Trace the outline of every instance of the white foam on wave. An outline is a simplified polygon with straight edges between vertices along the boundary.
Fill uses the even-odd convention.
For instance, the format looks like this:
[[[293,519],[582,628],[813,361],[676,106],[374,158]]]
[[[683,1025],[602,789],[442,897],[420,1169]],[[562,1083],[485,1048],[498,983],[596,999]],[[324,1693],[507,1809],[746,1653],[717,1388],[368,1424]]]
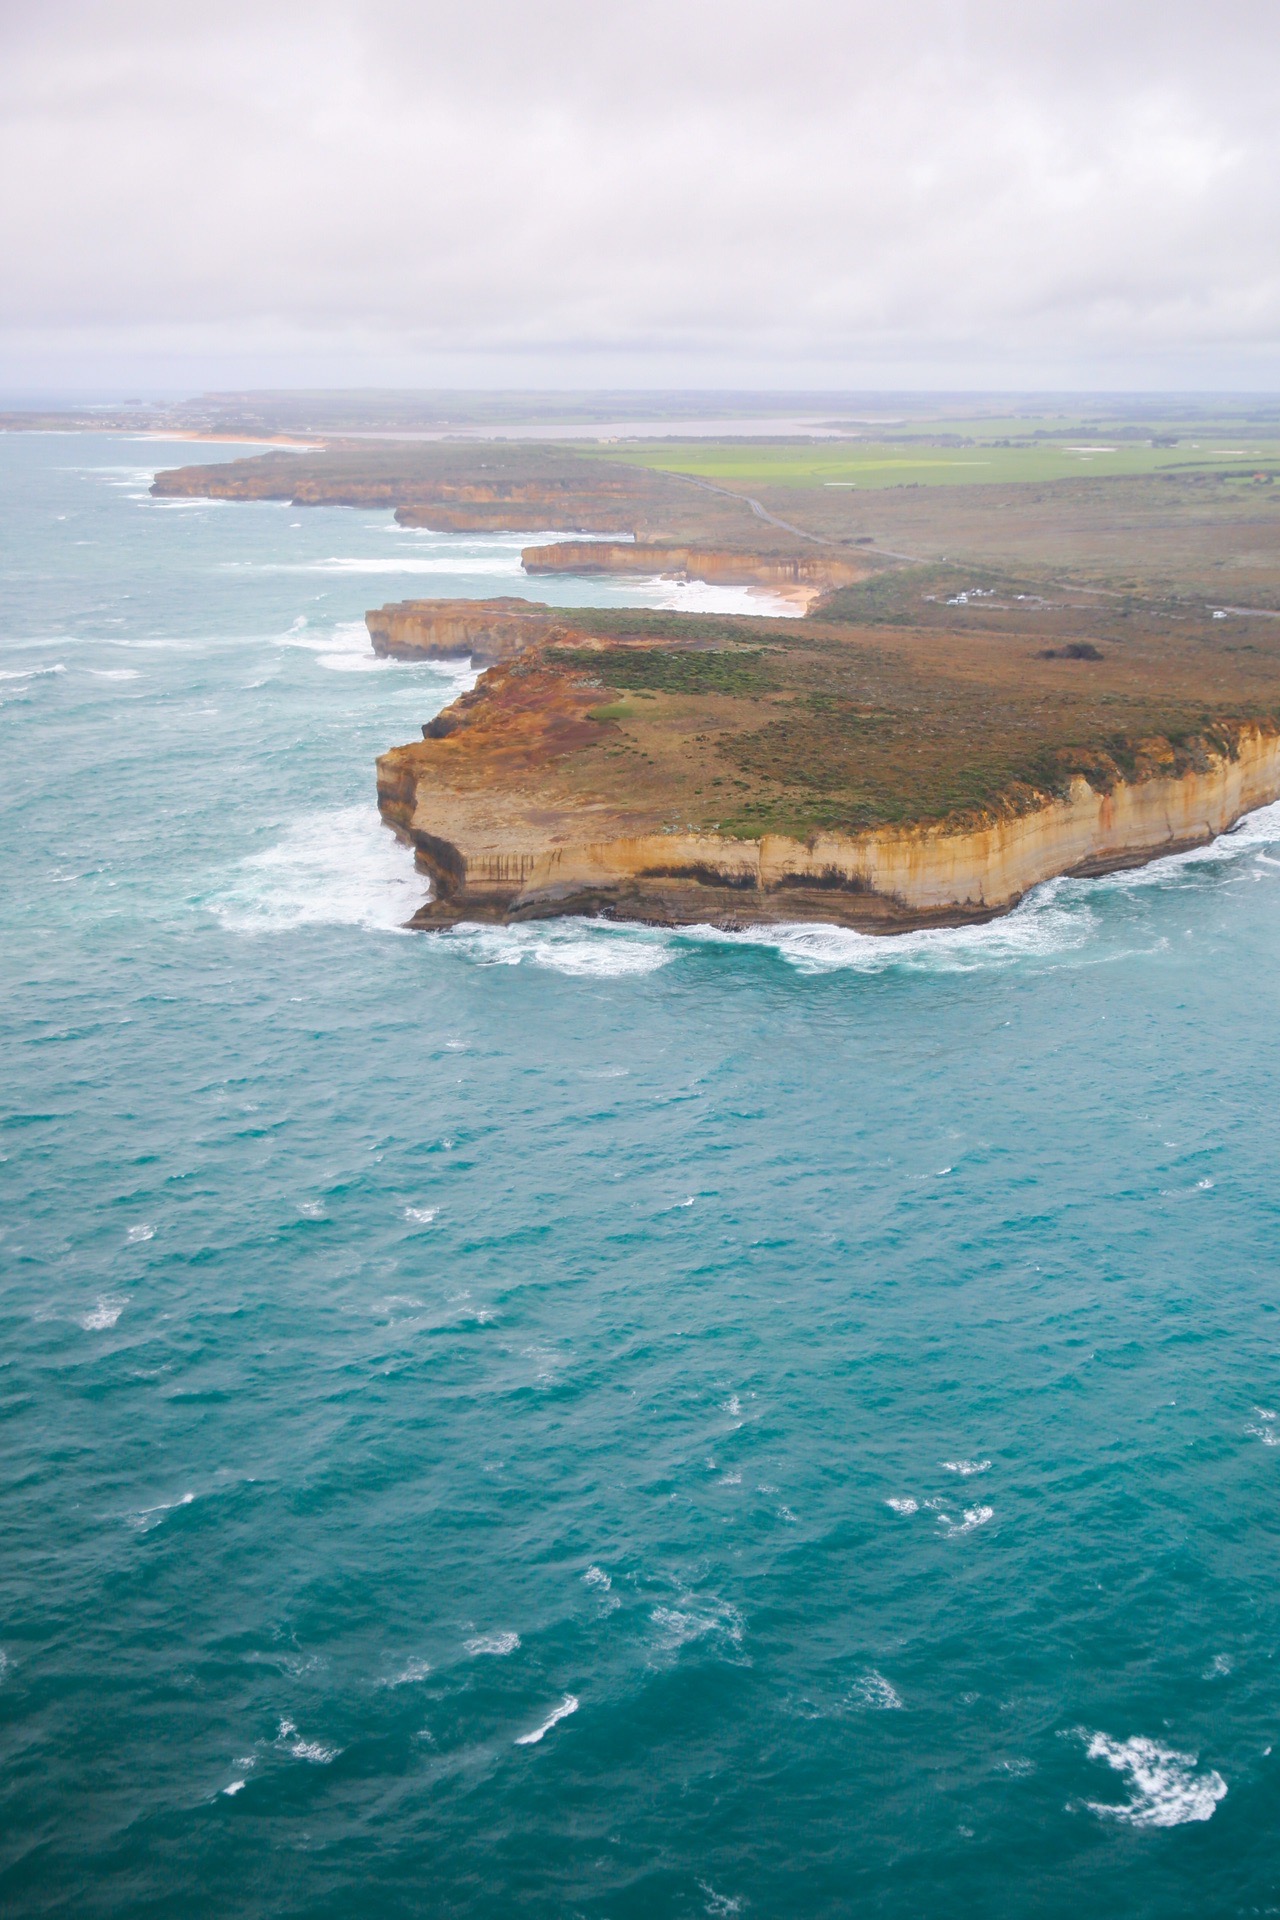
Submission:
[[[902,1710],[904,1703],[893,1685],[877,1670],[870,1670],[855,1682],[850,1694],[850,1703],[870,1710],[882,1711]]]
[[[438,1217],[439,1207],[423,1207],[405,1206],[403,1210],[403,1217],[407,1220],[416,1224],[426,1225],[430,1224]]]
[[[1143,866],[1073,884],[1103,891],[1128,890],[1151,886],[1166,885],[1181,878],[1190,869],[1225,862],[1233,862],[1250,855],[1258,857],[1263,849],[1280,842],[1280,802],[1275,802],[1245,815],[1236,825],[1203,846],[1161,857]]]
[[[685,613],[740,615],[773,618],[798,618],[803,609],[793,600],[759,587],[721,584],[699,580],[656,576],[626,579],[627,594],[642,606]]]
[[[64,663],[56,663],[51,665],[14,669],[0,669],[0,681],[28,681],[32,679],[60,675],[68,672]]]
[[[540,1725],[527,1733],[516,1737],[514,1744],[524,1746],[537,1744],[560,1722],[578,1710],[579,1702],[575,1696],[567,1693],[558,1707],[554,1709]]]
[[[127,668],[109,669],[95,669],[89,668],[89,672],[92,677],[110,681],[130,681],[140,677],[139,670]]]
[[[650,1620],[657,1632],[657,1648],[666,1654],[676,1653],[686,1646],[709,1638],[739,1649],[744,1637],[744,1622],[740,1611],[730,1603],[713,1598],[690,1595],[677,1607],[663,1606],[652,1609]]]
[[[376,931],[400,931],[428,893],[427,883],[414,869],[412,855],[383,825],[374,805],[307,812],[288,824],[276,844],[242,860],[223,884],[200,901],[231,931],[253,934],[287,931],[309,926],[355,926]]]
[[[120,1297],[101,1296],[97,1301],[94,1307],[81,1317],[80,1326],[87,1331],[96,1331],[110,1329],[116,1325],[126,1304],[125,1298]]]
[[[1084,948],[1094,932],[1094,917],[1083,899],[1067,901],[1059,896],[1064,886],[1089,884],[1054,881],[1037,889],[1007,915],[976,925],[918,930],[894,935],[870,934],[842,926],[797,922],[726,931],[705,925],[684,929],[680,938],[737,946],[771,948],[800,974],[815,975],[843,971],[874,975],[894,968],[929,973],[965,973],[1024,964],[1030,961],[1053,961]]]
[[[129,1525],[139,1532],[148,1532],[162,1523],[169,1513],[193,1504],[196,1497],[194,1492],[188,1491],[174,1501],[159,1504],[150,1508],[138,1510],[125,1516]]]
[[[309,1741],[300,1737],[295,1723],[287,1718],[280,1720],[277,1743],[284,1746],[292,1756],[311,1764],[322,1765],[331,1764],[343,1750],[317,1741]]]
[[[1170,1749],[1149,1738],[1136,1736],[1122,1742],[1099,1732],[1085,1735],[1089,1759],[1101,1761],[1125,1777],[1133,1796],[1124,1804],[1085,1802],[1088,1809],[1101,1817],[1139,1828],[1168,1828],[1210,1819],[1229,1787],[1218,1771],[1196,1772],[1199,1755]]]
[[[423,1659],[411,1659],[398,1674],[381,1680],[377,1683],[380,1687],[393,1688],[419,1684],[428,1677],[432,1670],[429,1662]]]
[[[385,674],[404,677],[406,685],[425,691],[439,689],[440,706],[448,703],[475,684],[478,674],[465,657],[454,660],[405,660],[375,655],[365,621],[341,621],[331,628],[312,628],[306,616],[299,616],[287,630],[274,636],[276,646],[311,653],[319,666],[330,671]]]
[[[481,1635],[468,1639],[465,1643],[467,1653],[474,1657],[504,1657],[519,1649],[521,1645],[520,1636],[513,1631],[501,1631],[490,1635]]]
[[[919,1502],[912,1496],[893,1496],[884,1501],[886,1505],[896,1513],[906,1516],[916,1513],[919,1508]]]
[[[416,576],[447,575],[523,578],[518,547],[512,551],[460,554],[456,551],[434,556],[389,553],[384,556],[329,556],[312,561],[294,562],[266,562],[230,561],[222,563],[224,570],[265,575]]]
[[[950,1460],[941,1462],[944,1469],[963,1477],[968,1477],[986,1472],[991,1468],[992,1463],[990,1459],[979,1460],[963,1459],[954,1461]]]
[[[963,1535],[989,1523],[994,1516],[994,1509],[990,1506],[980,1506],[964,1510],[962,1519],[957,1521],[947,1514],[940,1512],[937,1517],[939,1523],[946,1529],[949,1536]]]
[[[676,956],[667,936],[649,929],[567,919],[530,926],[493,927],[464,922],[441,936],[453,948],[459,948],[478,964],[515,966],[527,963],[573,977],[602,979],[644,975],[657,971]]]

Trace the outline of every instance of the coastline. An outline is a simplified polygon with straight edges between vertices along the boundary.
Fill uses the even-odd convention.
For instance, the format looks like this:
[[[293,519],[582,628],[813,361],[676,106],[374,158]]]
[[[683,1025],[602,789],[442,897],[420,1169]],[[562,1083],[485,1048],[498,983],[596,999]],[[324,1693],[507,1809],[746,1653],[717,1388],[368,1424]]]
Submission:
[[[860,835],[816,834],[802,840],[767,833],[755,841],[708,833],[593,835],[592,808],[577,817],[543,818],[539,832],[520,827],[500,795],[441,785],[423,773],[423,748],[395,749],[377,763],[382,818],[415,850],[416,863],[433,881],[434,895],[409,924],[424,929],[470,920],[509,922],[585,913],[662,925],[706,923],[726,927],[812,920],[884,934],[985,921],[1010,911],[1036,886],[1052,878],[1097,876],[1206,845],[1258,808],[1280,799],[1280,733],[1254,724],[1237,728],[1229,751],[1205,749],[1197,769],[1116,783],[1101,791],[1076,774],[1065,795],[974,827],[941,823],[873,830]]]

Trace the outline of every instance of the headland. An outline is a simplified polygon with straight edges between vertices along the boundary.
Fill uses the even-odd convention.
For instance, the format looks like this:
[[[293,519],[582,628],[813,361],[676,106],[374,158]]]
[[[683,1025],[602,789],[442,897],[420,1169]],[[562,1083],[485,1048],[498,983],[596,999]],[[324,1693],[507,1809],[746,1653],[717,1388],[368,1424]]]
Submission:
[[[545,607],[525,600],[399,602],[368,613],[373,647],[384,656],[473,660],[480,682],[377,765],[380,809],[435,883],[417,926],[590,912],[675,924],[825,919],[880,932],[990,918],[1054,875],[1098,873],[1203,844],[1252,809],[1280,798],[1280,620],[1280,564],[1268,475],[1169,473],[1003,486],[903,487],[874,501],[823,482],[768,491],[750,475],[737,487],[594,451],[478,443],[467,446],[332,446],[159,475],[157,493],[389,507],[404,527],[559,534],[527,542],[521,559],[529,576],[664,575],[759,587],[791,595],[796,617],[772,619]]]

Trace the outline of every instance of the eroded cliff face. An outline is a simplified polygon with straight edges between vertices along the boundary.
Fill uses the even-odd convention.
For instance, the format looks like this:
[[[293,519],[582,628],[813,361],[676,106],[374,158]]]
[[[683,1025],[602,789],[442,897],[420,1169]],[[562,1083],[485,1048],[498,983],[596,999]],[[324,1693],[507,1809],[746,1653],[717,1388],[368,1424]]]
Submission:
[[[594,541],[587,543],[569,541],[523,549],[521,559],[525,571],[531,575],[596,573],[685,577],[720,583],[809,590],[814,595],[869,578],[875,568],[868,562],[823,551],[802,554],[713,548],[637,539],[633,542]]]
[[[435,880],[436,894],[414,923],[426,927],[470,919],[518,920],[572,912],[601,912],[667,924],[828,920],[880,932],[980,920],[1011,909],[1035,884],[1063,874],[1096,874],[1206,843],[1251,810],[1280,798],[1280,734],[1270,727],[1241,724],[1224,744],[1201,746],[1180,772],[1166,742],[1145,742],[1145,776],[1100,789],[1078,774],[1065,794],[981,824],[884,828],[858,835],[816,834],[802,840],[769,834],[752,841],[706,832],[662,832],[636,817],[628,819],[599,795],[556,814],[525,803],[521,779],[551,749],[566,753],[597,738],[599,723],[583,690],[570,713],[559,689],[550,701],[535,672],[522,692],[525,717],[547,710],[532,732],[508,708],[488,715],[483,696],[476,696],[471,738],[464,710],[442,738],[395,750],[379,760],[379,801],[385,820],[416,847],[419,864]]]
[[[569,631],[557,611],[512,597],[484,600],[409,600],[368,611],[365,617],[375,654],[400,659],[457,659],[470,657],[479,668],[517,657],[537,642],[569,637]]]

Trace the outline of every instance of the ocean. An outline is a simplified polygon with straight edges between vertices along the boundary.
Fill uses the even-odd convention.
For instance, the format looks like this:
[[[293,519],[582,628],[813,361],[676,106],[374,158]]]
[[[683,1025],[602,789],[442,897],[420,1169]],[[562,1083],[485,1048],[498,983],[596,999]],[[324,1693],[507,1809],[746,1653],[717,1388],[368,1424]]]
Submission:
[[[150,473],[211,449],[94,435],[0,436],[0,935],[3,969],[0,1171],[0,1904],[13,1916],[666,1916],[1251,1916],[1280,1907],[1277,1215],[1280,1210],[1280,808],[1260,812],[1210,849],[1102,880],[1052,883],[992,925],[881,940],[833,928],[673,932],[574,921],[423,936],[402,931],[426,884],[375,815],[374,761],[470,683],[465,670],[374,661],[361,622],[366,606],[428,592],[743,608],[742,595],[654,583],[524,582],[518,539],[404,533],[381,511],[151,500]]]

